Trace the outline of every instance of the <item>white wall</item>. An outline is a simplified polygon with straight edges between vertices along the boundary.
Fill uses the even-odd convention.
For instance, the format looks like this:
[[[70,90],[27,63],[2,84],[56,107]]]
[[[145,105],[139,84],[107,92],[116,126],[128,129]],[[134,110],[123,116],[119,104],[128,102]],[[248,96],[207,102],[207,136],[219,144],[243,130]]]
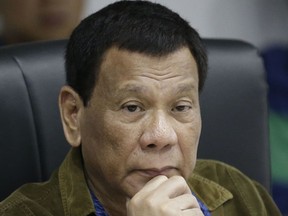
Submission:
[[[190,22],[193,27],[196,28],[203,37],[243,39],[261,48],[274,43],[281,43],[288,44],[288,1],[284,0],[156,0],[156,2],[163,4],[177,12],[183,17]],[[114,0],[86,0],[87,3],[84,15],[85,16],[94,12],[110,3],[114,2]]]

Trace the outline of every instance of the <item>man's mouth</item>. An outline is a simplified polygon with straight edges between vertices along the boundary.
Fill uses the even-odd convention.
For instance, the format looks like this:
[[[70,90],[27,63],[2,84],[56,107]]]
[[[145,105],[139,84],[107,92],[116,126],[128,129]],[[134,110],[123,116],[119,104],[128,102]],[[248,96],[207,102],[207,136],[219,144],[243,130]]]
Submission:
[[[164,175],[168,177],[172,176],[173,174],[174,172],[175,174],[176,169],[175,167],[167,166],[168,167],[159,168],[161,169],[156,168],[140,169],[134,170],[137,172],[141,175],[145,177],[147,177],[151,178],[155,177],[159,175]]]

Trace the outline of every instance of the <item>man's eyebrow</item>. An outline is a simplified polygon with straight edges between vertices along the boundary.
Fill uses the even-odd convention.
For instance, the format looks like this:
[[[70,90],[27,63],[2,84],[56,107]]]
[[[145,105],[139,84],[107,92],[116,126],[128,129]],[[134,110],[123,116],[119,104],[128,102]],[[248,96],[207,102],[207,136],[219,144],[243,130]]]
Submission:
[[[122,95],[131,94],[139,94],[144,92],[147,91],[147,87],[139,85],[132,84],[128,84],[126,85],[125,85],[118,89],[116,93],[115,91],[115,96],[117,97]]]
[[[176,94],[181,94],[189,92],[193,93],[193,90],[194,92],[196,88],[195,85],[191,84],[184,84],[177,86],[175,90]]]

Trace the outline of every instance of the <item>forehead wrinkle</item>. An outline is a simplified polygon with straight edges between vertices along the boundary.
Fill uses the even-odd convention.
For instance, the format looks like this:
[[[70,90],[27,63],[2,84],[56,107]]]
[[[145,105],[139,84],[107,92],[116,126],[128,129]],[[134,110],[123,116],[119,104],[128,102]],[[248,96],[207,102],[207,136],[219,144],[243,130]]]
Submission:
[[[149,71],[139,74],[139,76],[140,76],[153,79],[159,81],[167,79],[170,79],[183,76],[183,75],[189,77],[187,76],[192,76],[193,72],[193,64],[192,66],[191,62],[183,61],[175,64],[175,62],[172,63],[164,67],[161,65],[159,65],[163,67],[157,67],[157,65],[155,65],[149,66]],[[133,67],[134,71],[140,71],[141,73],[142,66],[145,70],[146,69],[146,65],[140,66],[134,68]],[[175,74],[175,70],[179,71],[180,73]]]
[[[149,73],[145,74],[141,74],[141,76],[147,78],[155,80],[160,82],[161,81],[162,81],[175,78],[178,77],[182,76],[180,75],[170,75],[170,73],[168,74],[161,74],[157,75]]]
[[[184,69],[186,70],[192,68],[190,67],[194,67],[193,64],[193,58],[192,56],[188,58],[187,57],[183,59],[175,58],[173,54],[170,54],[170,55],[166,57],[156,58],[151,58],[149,59],[153,60],[152,65],[150,62],[150,68],[156,71],[170,71],[170,68],[176,67],[180,69]],[[140,66],[146,66],[146,65],[145,61],[142,61],[142,65]]]

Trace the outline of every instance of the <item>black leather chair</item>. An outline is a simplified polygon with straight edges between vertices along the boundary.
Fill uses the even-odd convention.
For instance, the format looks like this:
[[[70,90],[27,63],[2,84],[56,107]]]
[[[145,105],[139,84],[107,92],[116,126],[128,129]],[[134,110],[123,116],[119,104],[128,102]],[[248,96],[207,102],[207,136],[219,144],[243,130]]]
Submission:
[[[61,126],[57,103],[60,87],[65,83],[63,59],[66,41],[51,41],[0,48],[0,174],[0,201],[23,183],[47,180],[54,169],[59,165],[64,158],[69,146],[65,140]],[[199,157],[220,160],[236,166],[250,177],[260,182],[269,189],[270,183],[270,167],[267,128],[267,92],[262,61],[255,48],[248,44],[240,41],[206,39],[210,64],[206,87],[201,97],[203,124],[203,130],[200,142]]]

